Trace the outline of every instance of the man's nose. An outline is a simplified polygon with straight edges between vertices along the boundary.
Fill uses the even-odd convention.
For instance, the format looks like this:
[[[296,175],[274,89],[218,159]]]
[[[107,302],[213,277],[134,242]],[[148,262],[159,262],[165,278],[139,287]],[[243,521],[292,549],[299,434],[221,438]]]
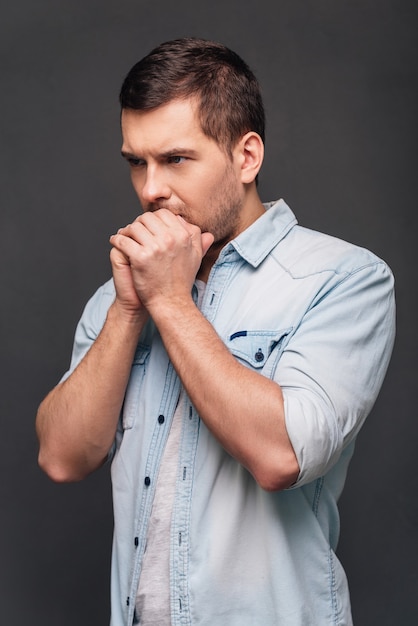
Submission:
[[[145,182],[142,189],[141,194],[143,200],[148,203],[154,203],[160,199],[168,199],[171,194],[171,190],[161,169],[153,167],[147,167]]]

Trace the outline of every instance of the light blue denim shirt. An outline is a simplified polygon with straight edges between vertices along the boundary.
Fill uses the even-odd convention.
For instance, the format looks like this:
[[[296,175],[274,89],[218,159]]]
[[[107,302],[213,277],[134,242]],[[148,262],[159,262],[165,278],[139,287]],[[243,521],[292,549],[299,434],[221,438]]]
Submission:
[[[342,490],[356,437],[380,390],[394,341],[394,303],[392,274],[385,263],[368,251],[332,237],[300,227],[288,206],[282,200],[266,205],[266,213],[224,248],[211,271],[201,309],[233,355],[245,366],[278,382],[284,394],[286,427],[300,466],[300,477],[290,490],[270,493],[262,490],[250,474],[219,445],[188,401],[184,413],[170,541],[171,614],[173,626],[339,626],[352,624],[346,576],[335,552],[339,534],[338,498]],[[149,518],[159,466],[181,387],[154,324],[148,322],[137,348],[112,455],[112,477],[115,523],[112,565],[112,626],[131,626]],[[98,290],[88,304],[77,328],[71,372],[99,333],[115,294],[111,280]]]

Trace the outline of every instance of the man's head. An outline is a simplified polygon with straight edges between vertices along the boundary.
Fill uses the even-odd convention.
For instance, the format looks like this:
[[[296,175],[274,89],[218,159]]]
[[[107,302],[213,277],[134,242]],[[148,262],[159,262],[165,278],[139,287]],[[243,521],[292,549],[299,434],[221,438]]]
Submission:
[[[122,109],[145,111],[157,108],[173,100],[194,99],[198,104],[198,114],[203,133],[214,140],[230,155],[235,144],[246,132],[255,131],[264,142],[265,121],[264,110],[258,82],[246,63],[235,53],[219,43],[195,38],[183,38],[164,43],[153,50],[132,68],[125,79],[120,92],[120,102]]]
[[[246,65],[236,54],[219,44],[197,39],[182,39],[162,44],[132,68],[123,84],[120,95],[121,106],[122,154],[130,166],[131,180],[144,212],[166,209],[213,235],[218,248],[239,234],[264,212],[256,188],[257,176],[263,160],[264,111],[257,81]]]

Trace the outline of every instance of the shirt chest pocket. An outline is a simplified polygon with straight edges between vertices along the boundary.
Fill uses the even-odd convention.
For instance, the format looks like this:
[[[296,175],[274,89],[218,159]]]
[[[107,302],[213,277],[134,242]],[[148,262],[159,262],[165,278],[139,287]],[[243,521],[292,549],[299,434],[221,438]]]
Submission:
[[[139,402],[141,390],[146,371],[150,350],[150,346],[142,344],[138,344],[132,364],[131,372],[125,396],[122,412],[122,421],[124,430],[132,428],[139,411]]]
[[[271,377],[282,352],[286,338],[292,330],[291,328],[276,330],[249,330],[237,331],[230,335],[226,343],[227,347],[233,355],[245,365],[260,371],[266,376]]]

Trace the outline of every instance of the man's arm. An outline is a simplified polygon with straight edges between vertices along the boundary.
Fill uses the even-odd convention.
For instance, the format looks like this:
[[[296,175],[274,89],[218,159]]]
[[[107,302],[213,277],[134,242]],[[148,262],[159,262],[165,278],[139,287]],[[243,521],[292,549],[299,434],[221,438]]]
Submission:
[[[40,444],[39,461],[41,467],[52,479],[60,482],[80,480],[104,463],[113,442],[135,351],[140,333],[148,317],[134,290],[128,260],[114,248],[110,254],[117,297],[109,309],[106,320],[100,333],[88,352],[70,376],[51,391],[39,407],[36,422],[37,432]]]
[[[283,396],[278,384],[240,364],[227,349],[213,328],[196,307],[190,298],[175,302],[155,302],[149,310],[159,330],[170,358],[199,415],[224,448],[245,467],[249,470],[261,487],[269,491],[287,488],[295,482],[299,473],[299,466],[285,427]]]
[[[53,389],[40,405],[36,422],[37,432],[40,443],[39,463],[42,468],[53,480],[61,482],[80,480],[103,464],[111,447],[114,437],[141,325],[128,320],[119,314],[116,305],[112,305],[109,310],[106,322],[101,332],[87,354],[68,379]]]
[[[163,209],[152,214],[145,214],[111,239],[112,244],[129,259],[136,291],[159,330],[170,358],[188,394],[202,419],[224,448],[252,473],[259,484],[267,490],[283,489],[293,484],[299,474],[299,466],[285,427],[283,399],[279,385],[239,364],[225,346],[213,328],[196,307],[191,297],[191,288],[202,257],[208,246],[207,234],[201,235],[200,230]]]

